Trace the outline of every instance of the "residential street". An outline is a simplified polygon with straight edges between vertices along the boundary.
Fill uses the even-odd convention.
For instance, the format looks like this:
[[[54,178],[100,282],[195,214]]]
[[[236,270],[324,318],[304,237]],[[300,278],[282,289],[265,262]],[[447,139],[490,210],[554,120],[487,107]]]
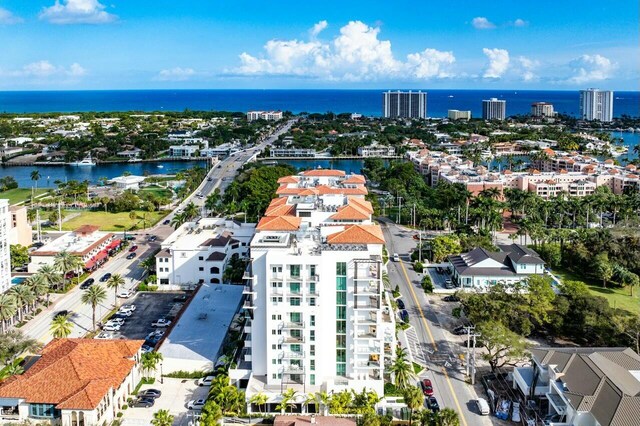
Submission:
[[[423,372],[419,378],[431,378],[440,407],[450,407],[461,414],[461,426],[492,425],[489,417],[478,415],[474,401],[477,397],[471,386],[465,382],[464,367],[459,357],[463,349],[459,344],[451,342],[447,335],[452,336],[441,325],[434,308],[436,304],[431,304],[430,300],[433,296],[426,296],[420,285],[420,277],[413,270],[410,259],[410,252],[417,243],[411,238],[414,233],[385,220],[381,225],[383,230],[390,258],[395,253],[399,254],[401,262],[388,261],[388,272],[392,287],[398,285],[410,317],[410,322],[417,336],[417,344],[412,346],[412,352],[422,349],[423,354],[412,354],[415,358],[427,360],[428,371]]]

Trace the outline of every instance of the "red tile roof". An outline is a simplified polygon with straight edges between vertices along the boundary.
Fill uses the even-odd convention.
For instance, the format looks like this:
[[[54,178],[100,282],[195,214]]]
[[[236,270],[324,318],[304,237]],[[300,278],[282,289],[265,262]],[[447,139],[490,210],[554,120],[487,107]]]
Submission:
[[[366,182],[365,176],[354,174],[352,175],[351,175],[346,179],[341,182],[344,184],[365,184]]]
[[[99,226],[87,224],[81,226],[75,230],[74,229],[74,233],[79,234],[90,234],[98,230],[99,230]]]
[[[311,416],[306,416],[299,415],[295,416],[276,416],[274,420],[274,426],[305,426],[314,424],[318,426],[355,426],[356,424],[355,420],[347,418],[342,418],[331,416],[315,416],[313,424],[311,421]]]
[[[284,176],[286,177],[282,177],[277,180],[277,183],[281,184],[284,183],[286,184],[291,183],[298,183],[299,181],[299,179],[293,176]]]
[[[59,409],[69,409],[92,410],[97,407],[111,387],[117,389],[135,366],[134,357],[145,341],[138,340],[55,339],[42,350],[40,359],[22,375],[14,376],[0,384],[0,397],[13,398],[23,398],[30,403],[43,403],[54,404]]]
[[[301,222],[301,218],[297,217],[289,216],[273,216],[271,217],[263,217],[259,222],[256,228],[259,231],[294,231],[299,229]]]
[[[268,207],[265,212],[264,216],[295,216],[296,212],[296,205],[289,205],[283,204],[285,205],[277,205],[272,207]]]
[[[381,228],[377,225],[351,225],[345,227],[344,230],[328,235],[327,240],[328,244],[384,244],[385,240]]]

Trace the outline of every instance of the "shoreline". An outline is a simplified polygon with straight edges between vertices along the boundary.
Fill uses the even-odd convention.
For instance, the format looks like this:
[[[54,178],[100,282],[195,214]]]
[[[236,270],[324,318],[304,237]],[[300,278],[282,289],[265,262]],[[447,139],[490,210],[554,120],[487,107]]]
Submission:
[[[6,162],[0,163],[1,166],[14,167],[32,167],[36,166],[55,167],[61,167],[65,166],[90,169],[96,166],[114,164],[131,164],[142,163],[165,162],[187,162],[200,161],[207,162],[209,158],[157,158],[153,159],[143,159],[135,161],[121,160],[96,161],[95,166],[75,166],[69,163],[53,162]]]

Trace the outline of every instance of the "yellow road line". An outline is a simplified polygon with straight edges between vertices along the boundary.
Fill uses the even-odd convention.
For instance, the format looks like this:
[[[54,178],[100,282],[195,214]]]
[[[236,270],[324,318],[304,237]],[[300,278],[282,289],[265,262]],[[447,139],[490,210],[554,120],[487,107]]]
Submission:
[[[420,314],[420,318],[428,334],[435,352],[438,350],[433,336],[425,316],[414,289],[403,262],[399,262],[409,288],[416,306]],[[463,413],[462,409],[452,385],[451,380],[445,368],[441,367],[442,372],[443,372],[452,395],[457,409],[460,414],[460,418],[462,426],[467,426],[466,420]]]

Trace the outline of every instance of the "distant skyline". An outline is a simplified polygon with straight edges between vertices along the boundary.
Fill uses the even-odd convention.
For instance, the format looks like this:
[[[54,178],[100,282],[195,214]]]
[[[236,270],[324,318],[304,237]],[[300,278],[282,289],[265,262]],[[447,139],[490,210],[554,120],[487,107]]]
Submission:
[[[364,1],[272,2],[269,7],[242,0],[173,1],[161,0],[0,0],[0,90],[166,89],[324,89],[368,89],[375,88],[422,89],[465,89],[574,90],[590,87],[612,90],[636,90],[640,89],[639,2],[563,1],[514,2],[510,0],[459,2]]]

